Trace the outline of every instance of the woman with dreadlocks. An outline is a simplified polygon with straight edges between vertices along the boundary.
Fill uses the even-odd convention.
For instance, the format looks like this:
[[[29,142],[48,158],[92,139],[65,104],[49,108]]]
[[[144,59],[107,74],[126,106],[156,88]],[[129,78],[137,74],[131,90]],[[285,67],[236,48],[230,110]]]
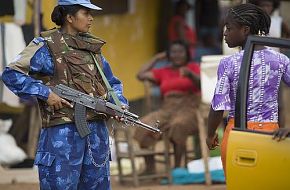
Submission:
[[[230,48],[240,46],[242,50],[232,55],[224,58],[220,62],[217,73],[218,79],[208,118],[208,129],[207,144],[209,149],[215,149],[219,144],[216,132],[217,127],[222,120],[224,111],[229,111],[228,119],[228,123],[226,127],[221,145],[221,156],[224,170],[226,173],[226,152],[228,136],[230,131],[234,126],[234,117],[236,94],[238,81],[246,40],[249,35],[268,35],[271,21],[267,13],[253,4],[241,4],[229,9],[226,19],[226,29],[224,33],[226,43]],[[289,60],[286,56],[267,47],[256,45],[254,51],[252,60],[254,64],[251,67],[248,90],[249,94],[247,102],[247,111],[248,129],[260,131],[273,131],[278,129],[278,92],[281,79],[290,87],[290,66]]]

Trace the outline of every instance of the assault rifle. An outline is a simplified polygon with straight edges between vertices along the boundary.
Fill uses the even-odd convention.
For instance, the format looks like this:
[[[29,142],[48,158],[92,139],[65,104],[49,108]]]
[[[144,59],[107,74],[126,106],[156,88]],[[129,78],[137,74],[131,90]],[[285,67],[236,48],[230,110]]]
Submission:
[[[117,116],[121,118],[124,118],[124,122],[128,122],[140,126],[145,129],[149,130],[153,132],[157,132],[161,133],[160,129],[153,127],[141,122],[139,119],[139,116],[126,110],[99,97],[93,97],[89,95],[74,89],[62,84],[58,84],[51,90],[55,93],[62,98],[66,99],[74,103],[75,115],[74,113],[76,127],[79,133],[82,138],[86,136],[91,133],[90,129],[87,125],[86,116],[86,108],[90,108],[97,112],[103,113],[107,115],[112,117]]]

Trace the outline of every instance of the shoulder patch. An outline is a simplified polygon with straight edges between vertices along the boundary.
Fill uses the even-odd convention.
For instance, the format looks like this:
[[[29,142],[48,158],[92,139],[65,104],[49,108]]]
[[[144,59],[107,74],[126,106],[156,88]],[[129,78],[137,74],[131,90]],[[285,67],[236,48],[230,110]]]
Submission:
[[[36,37],[38,38],[34,38],[32,41],[37,45],[42,42],[44,42],[44,38],[40,37]]]

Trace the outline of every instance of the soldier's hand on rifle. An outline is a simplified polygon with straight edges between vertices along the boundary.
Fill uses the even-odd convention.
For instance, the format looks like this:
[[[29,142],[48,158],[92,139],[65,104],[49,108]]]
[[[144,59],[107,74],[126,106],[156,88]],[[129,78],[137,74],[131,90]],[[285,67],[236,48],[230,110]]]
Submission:
[[[120,117],[116,116],[113,118],[120,122],[124,121],[124,117]],[[128,108],[124,105],[123,105],[120,107],[124,110],[125,110]]]
[[[72,108],[74,106],[72,105],[67,101],[64,99],[60,97],[56,94],[54,92],[50,92],[49,96],[47,100],[47,104],[54,110],[57,110],[63,108],[64,105],[68,106]]]

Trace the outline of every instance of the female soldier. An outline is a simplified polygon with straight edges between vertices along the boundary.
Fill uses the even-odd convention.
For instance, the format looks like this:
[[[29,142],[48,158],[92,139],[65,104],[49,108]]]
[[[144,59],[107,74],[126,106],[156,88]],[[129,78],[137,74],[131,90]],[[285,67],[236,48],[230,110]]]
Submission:
[[[234,127],[234,118],[236,94],[240,68],[244,51],[243,51],[248,35],[268,35],[271,21],[269,15],[261,9],[252,4],[241,4],[229,9],[226,21],[226,29],[224,33],[225,40],[229,47],[234,47],[241,46],[242,50],[228,57],[223,58],[220,62],[218,69],[218,79],[208,118],[208,131],[207,144],[209,149],[214,149],[218,144],[218,138],[216,132],[217,127],[221,121],[223,116],[224,110],[229,110],[228,122],[221,145],[221,153],[224,170],[226,171],[226,153],[227,141],[230,130]],[[288,57],[267,47],[257,45],[254,50],[249,81],[247,108],[248,129],[263,131],[273,131],[279,128],[278,123],[278,92],[281,78],[287,85],[290,85],[290,67]]]
[[[2,76],[5,83],[13,92],[22,98],[36,97],[38,99],[42,114],[43,123],[36,155],[35,162],[39,169],[40,189],[101,189],[103,190],[110,189],[109,162],[110,153],[109,148],[109,138],[104,115],[88,111],[87,118],[89,128],[92,132],[88,136],[81,138],[76,129],[74,122],[73,110],[70,103],[56,95],[50,88],[58,84],[63,84],[75,89],[94,96],[101,96],[105,98],[108,91],[100,74],[103,71],[109,83],[113,88],[122,103],[126,106],[127,100],[123,97],[122,90],[122,84],[113,74],[108,63],[101,54],[101,48],[105,42],[87,33],[92,24],[93,18],[90,11],[102,9],[94,5],[88,0],[59,0],[51,15],[52,21],[61,28],[42,32],[40,37],[34,39],[15,59],[5,70]],[[101,68],[99,71],[97,65],[98,63]]]
[[[170,140],[174,146],[175,167],[180,167],[182,155],[184,155],[186,150],[185,151],[186,140],[188,136],[197,132],[197,120],[195,116],[195,110],[198,109],[198,105],[200,100],[200,71],[198,63],[190,62],[190,54],[186,44],[182,41],[173,41],[170,45],[167,55],[167,57],[165,52],[157,54],[151,61],[142,67],[137,76],[140,81],[149,80],[159,86],[161,90],[162,99],[163,97],[161,108],[156,111],[150,113],[141,119],[144,122],[153,125],[155,121],[160,120],[159,126],[162,131],[168,130],[168,135]],[[160,138],[160,135],[145,131],[144,129],[140,128],[136,129],[135,138],[139,143],[142,148],[148,148],[155,145]],[[145,156],[146,169],[144,173],[154,173],[155,165],[153,156]],[[169,65],[158,69],[154,69],[155,64],[162,59],[168,59]]]

